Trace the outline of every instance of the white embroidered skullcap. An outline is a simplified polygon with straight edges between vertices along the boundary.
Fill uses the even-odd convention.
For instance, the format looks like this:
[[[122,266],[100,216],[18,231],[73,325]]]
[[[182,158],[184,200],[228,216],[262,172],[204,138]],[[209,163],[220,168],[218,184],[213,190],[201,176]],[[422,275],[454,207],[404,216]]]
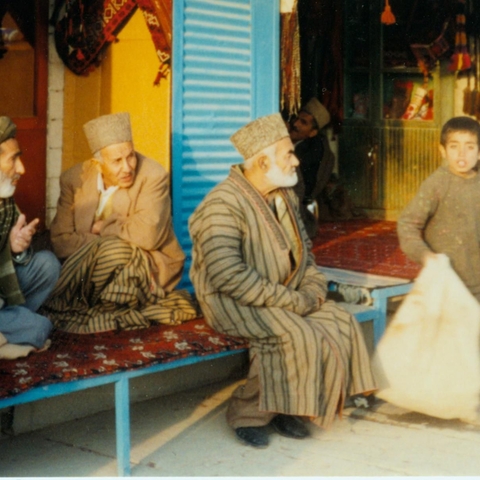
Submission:
[[[101,116],[84,124],[83,128],[92,154],[107,146],[119,143],[128,142],[132,142],[132,136],[129,113],[124,112],[115,114]]]
[[[231,142],[238,151],[245,159],[249,159],[264,149],[284,138],[290,137],[284,121],[279,113],[275,113],[267,116],[261,117],[249,123],[241,128],[230,137]]]

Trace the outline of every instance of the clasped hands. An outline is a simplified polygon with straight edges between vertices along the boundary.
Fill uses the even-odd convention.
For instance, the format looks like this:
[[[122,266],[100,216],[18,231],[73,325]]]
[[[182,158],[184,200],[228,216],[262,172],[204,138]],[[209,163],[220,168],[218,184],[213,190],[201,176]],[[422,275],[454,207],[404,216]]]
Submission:
[[[92,224],[91,233],[94,234],[99,235],[101,231],[102,225],[103,227],[104,221],[102,220],[98,220]]]

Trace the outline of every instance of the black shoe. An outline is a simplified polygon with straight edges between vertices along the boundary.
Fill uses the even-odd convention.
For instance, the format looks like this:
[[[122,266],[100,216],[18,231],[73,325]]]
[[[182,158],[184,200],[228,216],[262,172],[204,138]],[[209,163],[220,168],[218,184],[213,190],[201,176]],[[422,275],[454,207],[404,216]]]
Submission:
[[[310,433],[303,421],[299,418],[294,416],[281,414],[275,417],[270,423],[277,432],[281,435],[291,438],[299,439],[307,437],[311,434]]]
[[[248,445],[258,448],[267,447],[269,443],[268,433],[265,427],[240,427],[235,429],[235,432],[238,438]]]

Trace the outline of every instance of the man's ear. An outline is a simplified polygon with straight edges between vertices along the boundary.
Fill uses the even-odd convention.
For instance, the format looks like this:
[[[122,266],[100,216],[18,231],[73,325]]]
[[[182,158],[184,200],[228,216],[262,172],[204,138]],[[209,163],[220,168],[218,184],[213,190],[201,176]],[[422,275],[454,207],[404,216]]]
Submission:
[[[308,137],[308,138],[312,138],[316,136],[319,132],[319,129],[314,128],[309,132]]]
[[[265,154],[263,153],[258,156],[256,162],[259,168],[262,172],[266,172],[269,170],[270,166],[270,158]]]

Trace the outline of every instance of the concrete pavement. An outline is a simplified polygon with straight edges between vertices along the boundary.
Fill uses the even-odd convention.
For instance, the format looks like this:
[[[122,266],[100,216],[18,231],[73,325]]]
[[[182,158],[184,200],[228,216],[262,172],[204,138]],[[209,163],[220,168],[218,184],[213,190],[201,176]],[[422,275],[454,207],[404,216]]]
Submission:
[[[287,439],[272,432],[270,447],[258,450],[240,443],[225,422],[226,401],[239,380],[227,380],[204,387],[135,404],[131,411],[132,439],[132,476],[150,477],[171,476],[203,477],[222,476],[435,476],[480,475],[480,427],[455,421],[444,421],[405,411],[384,403],[377,404],[372,412],[361,409],[347,409],[345,417],[336,421],[328,432],[311,425],[312,436],[304,440]],[[13,437],[3,437],[0,441],[0,477],[91,477],[116,475],[114,411],[109,411]]]

